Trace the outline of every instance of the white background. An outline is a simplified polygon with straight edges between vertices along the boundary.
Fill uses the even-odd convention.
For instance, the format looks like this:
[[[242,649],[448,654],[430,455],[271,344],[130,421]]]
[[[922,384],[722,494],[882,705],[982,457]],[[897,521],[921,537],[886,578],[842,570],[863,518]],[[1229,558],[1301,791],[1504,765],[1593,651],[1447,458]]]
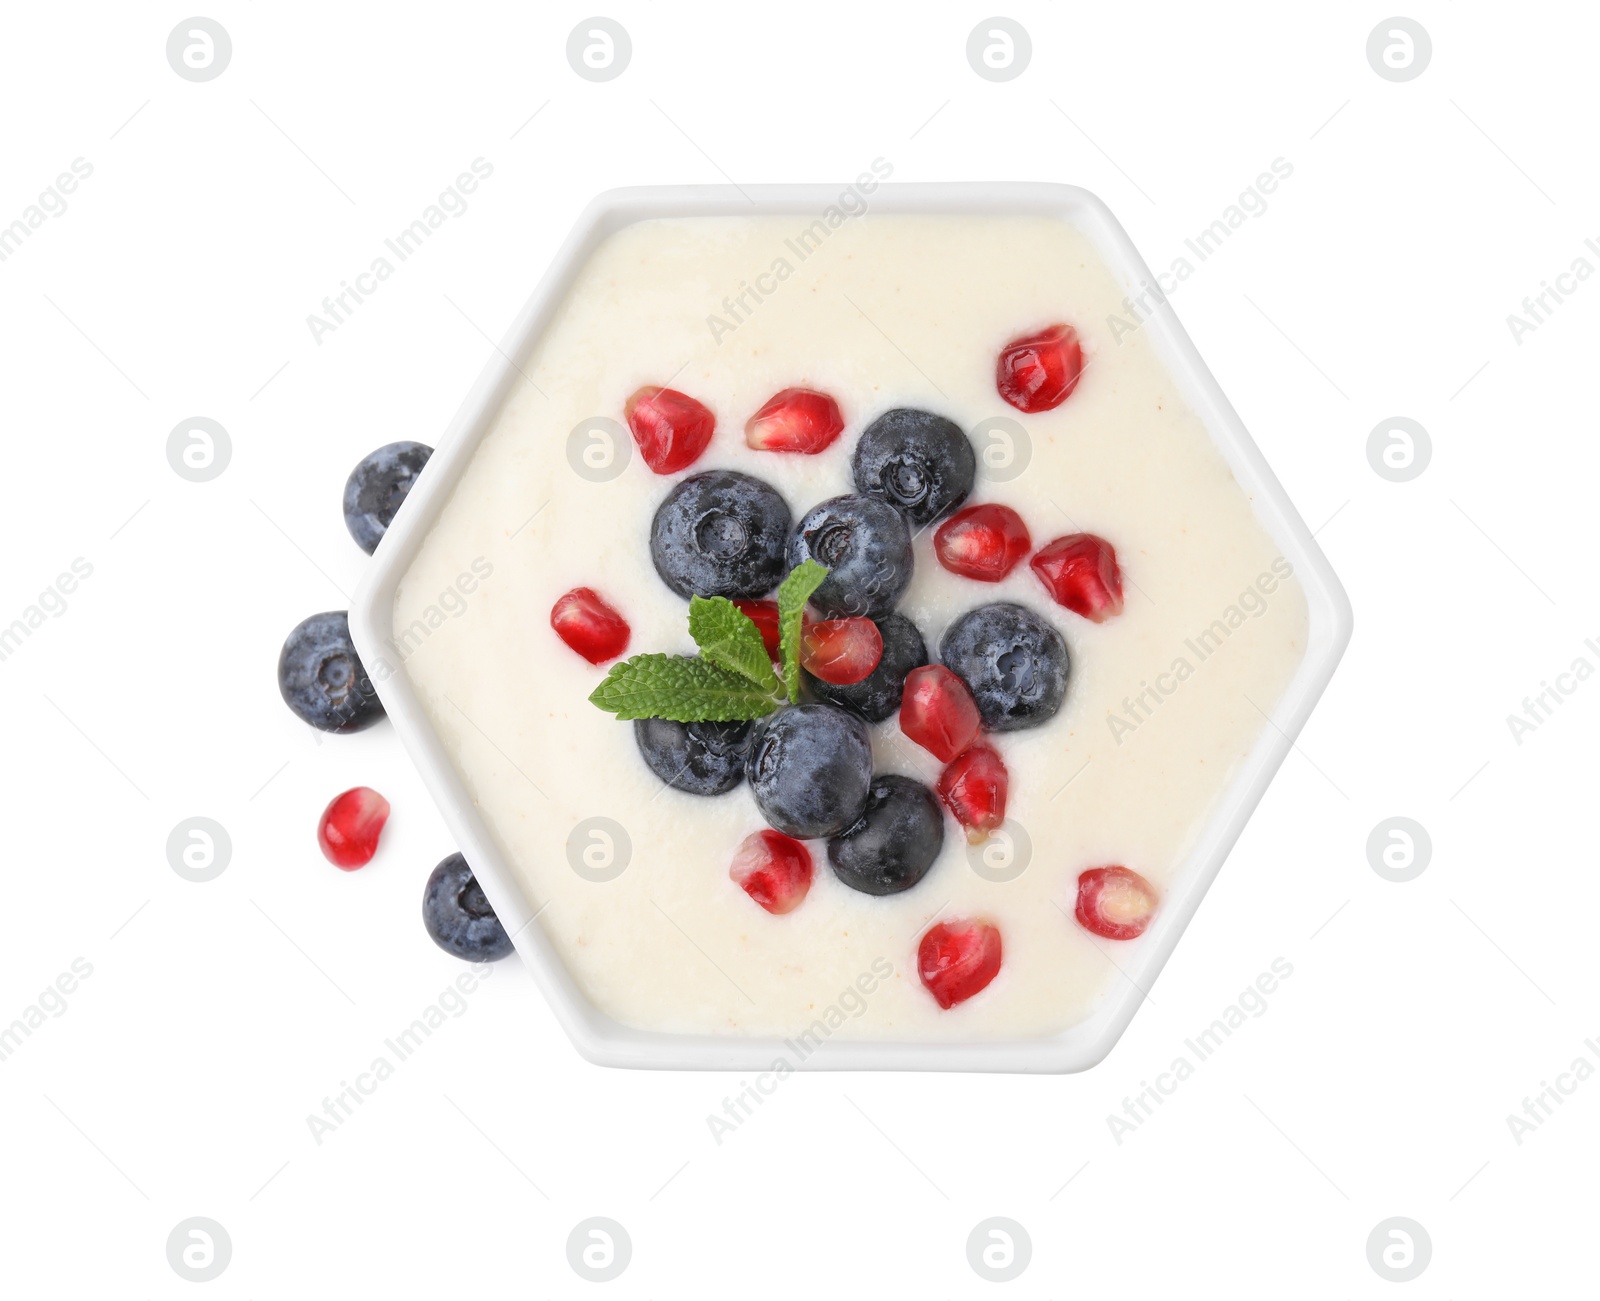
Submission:
[[[1518,346],[1504,319],[1597,238],[1593,6],[1423,4],[1406,10],[1432,33],[1432,65],[1405,85],[1379,79],[1364,52],[1382,6],[1014,4],[1035,48],[1026,73],[1002,85],[975,76],[964,48],[983,6],[615,4],[634,58],[617,81],[586,83],[565,62],[574,6],[225,4],[205,10],[232,34],[233,61],[214,82],[180,80],[163,53],[182,8],[9,6],[0,53],[0,224],[14,219],[79,156],[94,175],[0,267],[1,625],[82,556],[94,573],[0,668],[7,825],[0,1025],[82,956],[94,973],[1,1067],[0,1275],[7,1296],[193,1296],[164,1255],[172,1226],[200,1214],[227,1228],[233,1261],[206,1296],[589,1295],[564,1254],[567,1233],[591,1214],[625,1225],[634,1260],[605,1295],[987,1295],[964,1250],[980,1219],[1015,1218],[1034,1244],[1016,1296],[1389,1296],[1365,1255],[1369,1231],[1390,1215],[1416,1219],[1434,1245],[1413,1297],[1544,1295],[1590,1290],[1600,1081],[1588,1081],[1519,1146],[1505,1119],[1600,1036],[1595,976],[1594,681],[1519,747],[1504,719],[1600,635],[1593,579],[1597,283],[1589,281]],[[443,1030],[319,1147],[305,1123],[456,975],[417,922],[422,879],[453,845],[389,728],[320,740],[282,708],[273,675],[283,633],[308,612],[344,606],[366,559],[344,532],[338,494],[350,465],[381,442],[435,439],[588,197],[620,183],[848,180],[879,155],[901,180],[1036,179],[1083,184],[1109,201],[1153,266],[1164,267],[1278,156],[1294,174],[1173,300],[1180,316],[1349,587],[1357,631],[1341,670],[1132,1028],[1106,1062],[1077,1078],[803,1075],[719,1146],[705,1124],[738,1077],[603,1071],[578,1059],[524,971],[505,962]],[[304,320],[480,155],[495,167],[470,204],[319,346]],[[1280,955],[1295,972],[1253,1019],[1120,1146],[1107,1118]],[[312,841],[323,803],[364,782],[395,806],[378,858],[359,874],[333,871]],[[1379,879],[1364,850],[1374,824],[1401,813],[1432,832],[1433,862],[1409,885]],[[226,426],[234,457],[215,482],[185,483],[166,464],[167,432],[194,414]],[[227,827],[234,857],[217,881],[186,883],[167,866],[167,833],[193,814]],[[1435,445],[1425,474],[1393,485],[1367,465],[1367,433],[1394,414],[1420,420]]]

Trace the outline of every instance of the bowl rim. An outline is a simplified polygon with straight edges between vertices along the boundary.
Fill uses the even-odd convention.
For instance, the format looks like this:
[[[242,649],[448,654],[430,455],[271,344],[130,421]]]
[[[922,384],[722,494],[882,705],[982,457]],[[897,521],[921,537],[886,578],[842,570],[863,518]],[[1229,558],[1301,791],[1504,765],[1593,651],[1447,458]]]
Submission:
[[[1061,1073],[1085,1070],[1102,1061],[1129,1025],[1327,685],[1351,637],[1354,613],[1333,569],[1164,297],[1139,320],[1300,582],[1308,604],[1308,638],[1303,658],[1253,746],[1213,809],[1167,894],[1167,904],[1122,969],[1125,977],[1084,1021],[1046,1038],[933,1042],[828,1039],[806,1053],[788,1039],[653,1032],[623,1025],[594,1007],[535,922],[538,915],[433,729],[392,642],[395,590],[521,374],[519,360],[543,333],[581,268],[602,240],[625,226],[650,218],[745,215],[817,216],[853,189],[872,213],[1000,216],[1039,215],[1064,219],[1086,233],[1131,293],[1159,283],[1111,211],[1096,195],[1076,186],[1035,182],[878,182],[868,190],[863,177],[859,187],[824,183],[642,186],[608,190],[591,199],[457,410],[371,561],[349,607],[351,635],[397,733],[520,954],[579,1053],[596,1064],[636,1068],[768,1070],[785,1060],[791,1069],[983,1071]]]

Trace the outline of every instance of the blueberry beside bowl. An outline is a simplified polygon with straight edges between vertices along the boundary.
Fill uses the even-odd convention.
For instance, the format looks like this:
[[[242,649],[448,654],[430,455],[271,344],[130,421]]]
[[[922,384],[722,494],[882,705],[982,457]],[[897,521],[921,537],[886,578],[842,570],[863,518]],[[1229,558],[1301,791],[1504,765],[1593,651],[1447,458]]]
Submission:
[[[329,611],[310,616],[295,627],[284,642],[278,662],[278,686],[285,703],[302,720],[321,731],[347,734],[367,728],[384,716],[384,708],[351,639],[346,611]]]
[[[513,949],[512,941],[484,894],[464,856],[459,852],[451,855],[437,865],[426,882],[422,909],[425,928],[438,946],[451,955],[474,963],[495,961],[508,955]]]
[[[431,456],[433,448],[417,442],[401,441],[380,447],[362,459],[351,472],[344,487],[342,500],[345,523],[353,539],[369,554],[373,554],[406,497]]]

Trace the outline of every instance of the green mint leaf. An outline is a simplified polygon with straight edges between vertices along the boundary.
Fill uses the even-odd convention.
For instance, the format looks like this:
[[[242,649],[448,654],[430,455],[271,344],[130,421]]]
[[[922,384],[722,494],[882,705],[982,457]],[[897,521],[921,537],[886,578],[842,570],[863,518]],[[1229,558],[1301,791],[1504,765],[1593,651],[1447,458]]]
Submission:
[[[804,608],[829,572],[828,568],[809,558],[790,572],[778,589],[779,625],[784,684],[790,703],[798,703],[800,691],[800,646]]]
[[[591,703],[623,720],[658,717],[681,722],[712,721],[740,721],[763,717],[777,708],[777,698],[742,676],[705,659],[645,653],[616,664],[590,696]]]
[[[722,667],[740,675],[769,693],[778,692],[779,684],[759,630],[751,619],[725,597],[705,598],[693,596],[690,603],[689,631],[704,657]]]

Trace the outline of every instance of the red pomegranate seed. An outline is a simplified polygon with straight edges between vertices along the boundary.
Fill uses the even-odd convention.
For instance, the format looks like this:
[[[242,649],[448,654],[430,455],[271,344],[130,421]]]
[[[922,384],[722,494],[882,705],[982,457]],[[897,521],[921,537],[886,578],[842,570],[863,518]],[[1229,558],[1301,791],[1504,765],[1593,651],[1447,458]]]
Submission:
[[[996,926],[982,921],[957,920],[938,923],[921,938],[918,950],[918,970],[922,982],[942,1008],[947,1009],[976,995],[991,982],[1000,969],[1002,957],[1001,934]]]
[[[997,582],[1006,577],[1031,549],[1031,539],[1026,526],[1016,511],[1003,505],[981,504],[958,511],[940,526],[934,535],[934,548],[940,563],[951,572],[982,582]]]
[[[551,611],[551,626],[568,646],[592,664],[599,664],[621,655],[628,645],[631,630],[626,620],[592,589],[579,586],[558,599]]]
[[[769,399],[745,424],[746,442],[753,449],[815,454],[829,447],[843,430],[844,423],[838,404],[827,394],[805,388],[791,387],[782,390]]]
[[[781,647],[778,604],[775,600],[738,599],[732,603],[756,624],[770,657],[776,662],[780,659]]]
[[[368,787],[355,787],[336,796],[323,812],[317,827],[318,844],[327,860],[344,870],[354,870],[367,864],[375,854],[380,836],[391,810],[390,803],[380,794]]]
[[[997,360],[996,385],[1000,396],[1011,405],[1027,413],[1048,411],[1061,404],[1075,389],[1083,370],[1082,350],[1075,328],[1065,324],[1055,324],[1036,334],[1014,339],[1003,348]]]
[[[715,417],[709,409],[695,399],[675,390],[656,386],[644,386],[637,390],[625,403],[625,417],[645,463],[657,474],[671,474],[685,469],[700,457],[711,440],[715,427]]]
[[[1060,537],[1043,546],[1030,561],[1030,566],[1057,603],[1097,623],[1122,612],[1123,606],[1123,585],[1114,547],[1102,538],[1085,533]]]
[[[808,623],[804,628],[801,641],[801,664],[810,674],[830,684],[845,685],[861,682],[875,670],[882,658],[883,644],[880,630],[872,620],[864,617],[852,617]]]
[[[1127,940],[1136,938],[1144,932],[1160,899],[1155,888],[1139,874],[1120,865],[1085,870],[1079,877],[1076,919],[1089,931],[1108,939]]]
[[[947,764],[975,741],[979,733],[981,721],[977,706],[965,682],[945,666],[929,665],[912,670],[904,683],[899,721],[904,734]]]
[[[943,770],[937,785],[938,793],[957,820],[968,832],[968,840],[979,843],[1004,823],[1009,783],[1008,772],[1000,756],[991,746],[979,743],[964,751]]]
[[[810,853],[802,843],[773,830],[766,830],[750,834],[739,846],[729,870],[730,877],[758,904],[769,913],[782,914],[790,912],[803,901],[812,883],[813,865]]]

